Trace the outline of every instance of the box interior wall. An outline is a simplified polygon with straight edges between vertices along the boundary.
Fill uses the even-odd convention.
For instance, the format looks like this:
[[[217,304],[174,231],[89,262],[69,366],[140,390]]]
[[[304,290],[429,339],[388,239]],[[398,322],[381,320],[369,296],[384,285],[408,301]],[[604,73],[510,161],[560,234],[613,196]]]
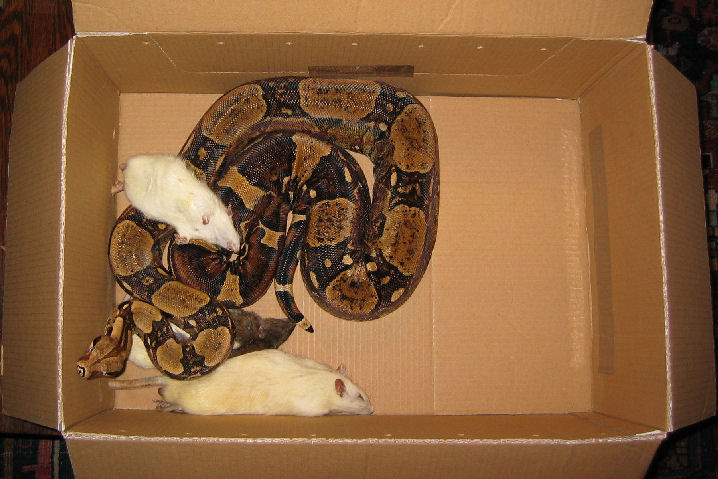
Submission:
[[[654,72],[664,64],[642,41],[460,35],[313,34],[169,34],[79,35],[20,86],[60,108],[62,119],[31,110],[18,124],[61,133],[38,142],[15,135],[11,148],[14,156],[34,158],[43,169],[41,195],[25,208],[13,194],[32,178],[11,172],[10,212],[28,219],[8,229],[7,250],[17,249],[41,227],[63,241],[25,261],[8,264],[8,279],[32,272],[37,282],[8,284],[5,317],[26,314],[22,298],[40,286],[59,295],[37,299],[36,330],[57,341],[29,337],[19,321],[9,321],[3,335],[19,339],[3,350],[5,409],[11,414],[64,430],[73,447],[94,435],[108,437],[108,444],[134,437],[153,437],[146,425],[158,425],[156,441],[183,437],[235,437],[239,429],[249,437],[329,438],[355,440],[380,437],[413,440],[555,439],[569,442],[645,435],[648,461],[663,432],[712,414],[708,363],[680,362],[669,372],[667,348],[683,359],[713,353],[707,338],[669,336],[671,320],[699,322],[710,307],[701,280],[707,278],[707,265],[691,264],[676,272],[699,271],[686,290],[666,291],[664,281],[674,259],[670,247],[695,240],[701,217],[678,218],[679,207],[689,204],[700,213],[700,172],[685,180],[690,198],[678,200],[671,167],[656,164],[662,148],[683,159],[697,152],[696,145],[658,144],[660,127],[679,124],[691,112],[677,107],[683,96],[656,115]],[[338,418],[312,423],[295,418],[173,418],[124,408],[151,408],[151,396],[114,395],[101,382],[80,380],[74,362],[101,329],[116,297],[106,259],[107,239],[118,207],[109,193],[120,160],[143,150],[176,152],[205,108],[224,91],[242,82],[273,75],[302,74],[321,65],[414,65],[414,76],[381,78],[419,95],[434,116],[439,135],[442,191],[439,235],[431,266],[411,300],[390,317],[361,325],[330,318],[299,291],[300,305],[319,331],[312,338],[297,330],[284,348],[335,365],[342,361],[375,401],[377,415],[370,418]],[[279,314],[271,293],[253,308],[264,314]],[[690,394],[676,388],[684,371],[696,380]],[[665,87],[685,80],[664,71]],[[660,191],[665,185],[673,195],[668,209]],[[33,216],[41,204],[53,213],[47,218]],[[26,387],[33,388],[35,405],[23,400]],[[25,387],[24,367],[37,371]],[[676,234],[662,225],[668,214]],[[465,432],[452,421],[461,414]],[[37,353],[28,364],[27,347]]]
[[[233,83],[249,80],[233,72],[267,71],[278,74],[301,72],[323,60],[331,64],[349,60],[336,43],[366,49],[352,55],[354,62],[369,63],[377,55],[375,46],[403,40],[404,47],[387,49],[378,64],[396,64],[410,46],[422,55],[414,57],[415,77],[397,80],[412,91],[419,90],[437,125],[441,158],[441,221],[431,267],[411,301],[393,315],[367,324],[337,321],[312,304],[298,284],[299,304],[316,323],[316,335],[294,334],[286,348],[332,364],[344,362],[354,378],[377,399],[377,412],[419,414],[550,413],[592,410],[590,342],[591,330],[583,162],[581,136],[586,130],[586,117],[600,125],[624,111],[623,123],[612,122],[618,135],[628,128],[636,129],[631,155],[647,165],[636,165],[635,175],[650,183],[653,157],[649,94],[637,83],[638,95],[625,95],[635,106],[592,98],[613,93],[611,80],[647,74],[643,45],[608,42],[584,42],[614,55],[611,74],[605,74],[606,65],[596,64],[564,87],[566,99],[536,98],[534,91],[514,91],[527,76],[549,76],[569,62],[570,52],[587,47],[577,40],[521,38],[499,42],[491,38],[360,38],[332,39],[307,34],[293,41],[272,35],[219,39],[203,35],[200,40],[179,35],[138,36],[119,37],[153,53],[146,56],[131,52],[134,62],[126,65],[117,56],[94,50],[97,39],[103,48],[110,39],[89,37],[78,41],[68,112],[76,105],[86,112],[86,98],[96,105],[103,96],[120,107],[97,110],[107,123],[117,122],[118,159],[146,151],[176,152],[201,114],[218,94],[191,94],[196,77],[225,68],[217,77],[241,77]],[[644,383],[631,380],[644,406],[634,412],[645,424],[660,425],[664,417],[665,367],[660,339],[643,334],[654,353],[640,361],[656,365]],[[175,87],[183,93],[131,94],[115,83],[142,84],[132,77],[153,71],[135,60],[139,57],[160,65],[157,54],[168,60],[165,90]],[[462,47],[473,55],[489,50],[502,65],[474,61],[476,70],[464,67],[461,77],[473,76],[474,82],[463,81],[454,92],[441,91],[452,84],[443,80],[470,62],[461,56],[436,53]],[[634,203],[636,211],[624,217],[628,223],[643,215],[649,223],[658,209],[649,185],[641,190],[649,197]],[[649,249],[634,267],[659,277],[656,249]],[[263,314],[280,314],[270,293],[254,309]],[[93,241],[98,254],[106,248],[107,222]],[[113,174],[112,157],[103,157],[106,187]],[[619,164],[627,157],[625,150],[603,152]],[[97,284],[108,275],[104,261],[97,264]],[[83,197],[67,206],[97,209]],[[77,382],[71,361],[66,361],[66,380]],[[507,93],[498,97],[491,84],[499,78]],[[648,242],[657,247],[658,231],[646,230]],[[78,90],[90,83],[98,100]],[[78,148],[78,157],[91,151],[84,141]],[[655,335],[665,334],[661,320],[655,324]],[[646,304],[663,304],[647,292]],[[106,89],[94,87],[104,72]],[[661,310],[645,313],[651,318],[662,318]],[[283,56],[284,47],[298,51],[296,55]],[[609,110],[594,114],[594,102]],[[121,71],[131,78],[114,78],[113,71]],[[128,49],[113,45],[119,55],[127,55]],[[82,278],[88,274],[87,261],[82,260]],[[109,70],[98,58],[109,60],[115,69]],[[627,147],[609,136],[610,146]],[[77,118],[83,132],[88,118]],[[618,367],[619,373],[631,375],[630,368]],[[419,78],[425,81],[420,87],[410,85]],[[557,84],[532,80],[530,84]],[[87,217],[85,211],[70,218]],[[258,49],[266,55],[248,54]]]

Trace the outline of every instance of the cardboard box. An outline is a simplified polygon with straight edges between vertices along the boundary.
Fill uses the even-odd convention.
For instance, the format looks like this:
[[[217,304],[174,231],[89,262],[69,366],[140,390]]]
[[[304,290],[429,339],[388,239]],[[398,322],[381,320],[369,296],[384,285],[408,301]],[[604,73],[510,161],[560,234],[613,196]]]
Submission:
[[[66,438],[76,477],[215,477],[226,474],[277,477],[642,477],[666,433],[715,414],[715,387],[709,282],[695,96],[692,85],[643,40],[651,1],[541,1],[528,10],[523,1],[431,2],[417,9],[410,2],[354,1],[252,1],[198,7],[196,2],[87,0],[73,4],[77,35],[18,86],[11,141],[3,341],[3,402],[5,413],[60,430]],[[437,124],[441,162],[441,200],[438,237],[429,270],[409,302],[391,315],[369,323],[352,323],[332,318],[311,302],[298,284],[299,305],[317,328],[312,336],[297,330],[283,348],[330,364],[345,363],[352,377],[369,393],[377,412],[371,417],[197,417],[152,411],[151,396],[112,393],[101,380],[87,381],[76,376],[75,361],[99,332],[116,299],[106,256],[107,241],[118,207],[109,192],[120,160],[139,152],[177,152],[200,115],[219,94],[240,83],[268,76],[311,73],[321,67],[410,65],[409,74],[380,78],[419,94]],[[280,314],[271,294],[251,308],[263,314]]]

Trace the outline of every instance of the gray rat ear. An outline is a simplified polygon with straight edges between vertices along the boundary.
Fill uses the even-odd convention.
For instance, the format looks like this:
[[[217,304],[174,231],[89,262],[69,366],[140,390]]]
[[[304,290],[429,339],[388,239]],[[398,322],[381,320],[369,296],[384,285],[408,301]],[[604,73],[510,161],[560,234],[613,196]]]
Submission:
[[[336,379],[335,380],[335,388],[336,392],[339,397],[343,397],[346,392],[346,386],[342,379],[338,378]]]

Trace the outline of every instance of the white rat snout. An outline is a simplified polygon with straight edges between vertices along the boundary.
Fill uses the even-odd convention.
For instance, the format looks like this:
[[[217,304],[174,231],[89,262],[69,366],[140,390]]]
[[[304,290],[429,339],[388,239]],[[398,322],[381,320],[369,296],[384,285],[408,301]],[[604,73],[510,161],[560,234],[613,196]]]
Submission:
[[[209,215],[202,216],[202,220],[193,224],[194,230],[186,232],[178,230],[179,235],[188,240],[193,239],[197,239],[212,243],[236,253],[238,252],[241,246],[241,239],[233,224],[232,217],[227,215],[223,205],[220,206],[221,210]],[[222,203],[217,199],[218,202]]]

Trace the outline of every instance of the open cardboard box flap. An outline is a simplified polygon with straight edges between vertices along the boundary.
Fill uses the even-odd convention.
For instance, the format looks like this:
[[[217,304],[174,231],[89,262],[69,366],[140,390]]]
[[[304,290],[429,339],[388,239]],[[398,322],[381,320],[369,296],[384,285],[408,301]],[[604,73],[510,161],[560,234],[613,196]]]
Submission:
[[[151,2],[140,0],[117,2],[110,0],[84,0],[72,2],[76,32],[207,32],[380,33],[472,34],[593,38],[644,38],[652,2],[648,0],[598,0],[594,1],[546,0],[528,6],[522,0],[456,1],[437,1],[423,2],[420,7],[410,2],[311,0],[288,2],[280,0],[255,0],[239,2],[214,2],[199,9],[196,2],[166,0]]]
[[[710,299],[695,97],[692,85],[646,44],[636,40],[485,36],[462,32],[453,15],[445,16],[453,34],[442,37],[434,24],[426,34],[419,15],[403,35],[363,31],[372,21],[339,23],[351,34],[309,33],[320,15],[308,15],[307,33],[183,33],[173,14],[148,29],[152,9],[134,17],[141,10],[98,1],[74,3],[80,31],[117,30],[136,20],[136,30],[174,33],[77,36],[35,70],[18,86],[11,145],[3,340],[3,402],[5,413],[61,430],[68,440],[76,474],[91,476],[93,457],[111,457],[104,467],[119,472],[140,473],[149,462],[166,472],[201,475],[211,457],[226,456],[228,466],[264,468],[268,475],[291,475],[309,457],[319,477],[344,460],[395,475],[447,470],[470,473],[480,459],[490,472],[523,478],[536,464],[575,472],[590,467],[595,477],[614,477],[617,470],[639,478],[666,432],[709,417],[716,411]],[[351,375],[371,391],[378,414],[368,418],[203,418],[121,409],[133,406],[98,382],[78,379],[74,363],[114,304],[114,288],[106,259],[107,238],[117,212],[109,192],[119,158],[145,151],[176,151],[201,113],[220,93],[241,82],[277,74],[306,74],[312,65],[396,64],[407,57],[415,74],[386,80],[422,96],[437,124],[442,162],[441,223],[431,267],[414,296],[393,317],[358,325],[333,319],[309,301],[299,305],[316,319],[313,339],[294,333],[286,349],[330,363],[347,360]],[[636,31],[640,4],[642,36],[650,2],[599,2],[594,13],[608,7]],[[276,305],[269,294],[256,306],[261,314],[276,314]],[[266,466],[268,449],[295,459]],[[615,37],[617,32],[596,34],[599,14],[584,37]],[[507,33],[529,20],[515,20],[504,32],[493,22],[486,30]],[[531,24],[529,34],[551,35],[546,24]],[[175,459],[192,454],[198,459],[190,464]],[[192,30],[216,31],[199,21]],[[464,200],[478,189],[482,194],[469,204]]]

